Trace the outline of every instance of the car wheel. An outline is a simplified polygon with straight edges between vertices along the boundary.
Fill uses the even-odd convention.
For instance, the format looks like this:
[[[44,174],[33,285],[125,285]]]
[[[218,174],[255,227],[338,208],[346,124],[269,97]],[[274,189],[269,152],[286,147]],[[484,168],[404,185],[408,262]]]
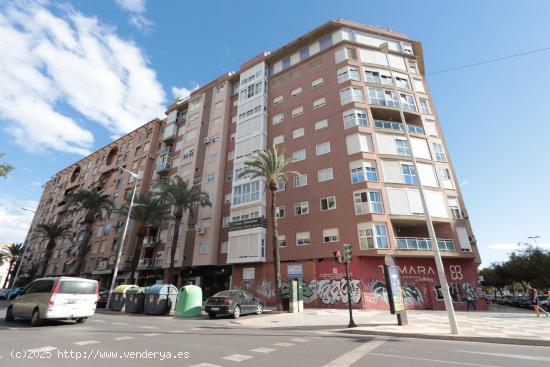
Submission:
[[[263,305],[260,303],[258,303],[256,311],[256,314],[259,315],[263,313]]]
[[[86,320],[88,318],[83,317],[85,318],[78,318],[76,321],[77,324],[83,324]]]
[[[235,319],[239,318],[241,314],[240,306],[238,305],[237,304],[234,308],[233,317]]]
[[[216,318],[216,313],[211,312],[209,313],[208,314],[209,318],[213,318],[212,319]]]
[[[42,324],[42,320],[40,317],[39,310],[38,308],[33,311],[31,321],[31,326],[36,327],[40,326]]]
[[[13,307],[11,306],[7,309],[5,317],[5,321],[10,322],[14,320],[13,311]]]

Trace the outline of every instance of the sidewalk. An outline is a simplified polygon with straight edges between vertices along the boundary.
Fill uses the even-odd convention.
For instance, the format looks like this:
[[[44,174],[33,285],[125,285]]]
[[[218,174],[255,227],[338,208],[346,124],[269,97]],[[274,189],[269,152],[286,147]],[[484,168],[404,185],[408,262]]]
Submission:
[[[370,335],[380,335],[434,339],[470,341],[507,344],[550,346],[550,336],[547,332],[550,328],[550,319],[543,315],[539,318],[532,312],[512,308],[508,308],[493,312],[456,312],[460,330],[460,335],[451,335],[446,312],[438,311],[407,311],[409,324],[405,326],[397,326],[396,315],[391,315],[389,311],[369,310],[354,310],[353,315],[357,328],[348,329],[349,315],[347,310],[337,309],[307,309],[302,313],[298,314],[280,313],[258,317],[244,317],[232,323],[246,327],[304,330],[328,331]]]

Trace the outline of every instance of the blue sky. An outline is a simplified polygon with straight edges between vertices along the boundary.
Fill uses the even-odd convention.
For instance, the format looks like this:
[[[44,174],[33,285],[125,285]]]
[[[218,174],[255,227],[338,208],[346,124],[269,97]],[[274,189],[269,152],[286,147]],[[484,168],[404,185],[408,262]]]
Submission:
[[[18,208],[35,206],[42,190],[40,186],[53,174],[75,161],[86,152],[98,149],[116,137],[160,114],[173,97],[173,92],[184,93],[229,71],[238,69],[241,63],[263,51],[277,48],[331,19],[344,18],[368,24],[392,28],[422,42],[427,73],[480,61],[550,46],[550,1],[464,1],[458,2],[434,1],[300,1],[259,2],[255,1],[203,1],[87,0],[51,3],[19,2],[21,7],[14,7],[13,2],[0,1],[0,46],[3,51],[0,67],[0,150],[7,154],[5,159],[17,167],[9,179],[0,181],[0,241],[22,241],[32,215]],[[549,114],[550,52],[543,52],[482,66],[428,76],[428,82],[445,134],[485,265],[505,258],[518,241],[526,241],[528,235],[541,235],[540,243],[550,244],[550,196],[546,187],[550,177],[546,137],[550,134]]]

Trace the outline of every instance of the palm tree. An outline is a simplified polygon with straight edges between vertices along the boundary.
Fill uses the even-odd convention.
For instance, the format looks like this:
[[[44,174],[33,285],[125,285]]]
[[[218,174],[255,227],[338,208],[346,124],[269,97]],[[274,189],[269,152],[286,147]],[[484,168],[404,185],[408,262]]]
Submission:
[[[24,252],[25,246],[21,243],[13,243],[9,245],[3,250],[7,250],[6,255],[4,255],[5,260],[9,260],[8,270],[8,274],[6,277],[3,287],[5,289],[8,285],[8,279],[10,287],[13,282],[15,274],[14,274],[21,259]]]
[[[85,231],[85,236],[79,247],[77,264],[76,269],[76,276],[80,275],[84,268],[86,255],[89,251],[89,243],[92,236],[94,222],[113,210],[115,206],[109,195],[103,194],[99,191],[95,190],[87,190],[81,189],[71,196],[68,200],[66,206],[74,212],[85,211],[84,222],[86,226]]]
[[[159,197],[150,193],[136,195],[133,206],[131,210],[130,217],[136,224],[137,228],[137,242],[130,267],[130,275],[129,284],[134,284],[136,280],[135,275],[138,265],[144,238],[147,234],[148,228],[158,226],[165,217],[167,212],[166,207],[162,199]],[[127,215],[129,210],[129,203],[119,209],[120,213]]]
[[[245,168],[239,177],[250,175],[250,179],[261,178],[265,178],[266,182],[266,190],[270,189],[270,200],[271,212],[269,224],[271,229],[275,279],[276,297],[277,308],[282,310],[281,297],[280,253],[279,248],[277,229],[276,204],[276,193],[278,189],[278,183],[282,182],[286,183],[290,175],[300,175],[299,172],[288,170],[288,166],[295,161],[292,159],[285,160],[284,155],[278,152],[275,146],[273,146],[257,153],[245,161]]]
[[[44,224],[38,224],[36,228],[38,233],[40,233],[43,238],[47,240],[46,250],[42,268],[41,276],[44,276],[50,259],[55,248],[57,239],[64,238],[70,234],[70,224],[46,223]]]
[[[194,218],[194,207],[199,205],[202,207],[211,205],[208,195],[200,190],[200,186],[190,186],[188,182],[183,180],[180,176],[175,176],[168,182],[162,182],[159,184],[160,192],[160,197],[173,208],[174,224],[174,230],[171,247],[170,256],[170,265],[168,273],[168,282],[171,282],[171,278],[174,268],[175,256],[181,222],[185,212],[189,212],[190,216]]]

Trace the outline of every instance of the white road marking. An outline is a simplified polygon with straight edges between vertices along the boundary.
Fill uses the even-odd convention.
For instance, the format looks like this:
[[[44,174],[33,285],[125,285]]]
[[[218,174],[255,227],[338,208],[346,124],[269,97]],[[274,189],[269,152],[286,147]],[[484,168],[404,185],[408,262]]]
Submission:
[[[74,342],[73,344],[80,345],[84,345],[97,344],[101,343],[99,341],[91,340],[85,340],[87,341]]]
[[[275,343],[272,345],[277,346],[284,347],[288,347],[296,345],[295,343],[279,342],[280,343]]]
[[[30,349],[27,351],[35,353],[36,352],[43,352],[55,350],[59,349],[57,347],[49,346],[46,346],[37,348],[31,349]]]
[[[234,354],[221,358],[223,359],[237,362],[241,362],[248,359],[252,358],[252,356],[238,354]]]
[[[373,340],[366,342],[359,346],[344,354],[325,365],[322,367],[348,367],[362,358],[366,355],[371,351],[375,349],[381,345],[387,340],[384,339],[373,339]]]
[[[204,329],[200,327],[196,327],[189,330],[194,331],[202,330]]]
[[[493,356],[518,359],[529,360],[537,361],[550,362],[550,357],[533,356],[525,355],[510,354],[502,353],[479,352],[472,351],[459,351],[463,353],[477,354]]]
[[[294,338],[289,340],[295,342],[299,342],[301,343],[310,341],[310,339],[302,338]]]
[[[158,336],[162,334],[159,333],[146,333],[141,335],[145,336]]]
[[[394,355],[379,353],[369,353],[369,355],[381,356],[386,357],[397,358],[401,359],[414,360],[434,362],[441,363],[458,365],[463,366],[467,366],[488,367],[499,367],[495,365],[477,364],[475,363],[459,362],[440,360],[433,359],[421,358],[409,356]]]
[[[272,352],[276,351],[276,349],[268,348],[257,348],[255,349],[251,349],[252,352],[263,353],[267,354]]]
[[[119,322],[115,322],[111,324],[115,325],[119,325],[123,326],[124,325],[129,325],[127,323]]]
[[[216,365],[208,363],[199,363],[201,364],[196,364],[189,367],[221,367],[220,365]]]
[[[92,319],[89,321],[100,323],[106,323],[106,321],[98,319]]]
[[[143,326],[138,326],[145,329],[159,329],[159,328],[154,326],[150,326],[142,325]]]
[[[119,341],[126,340],[134,339],[134,337],[128,336],[127,336],[123,336],[121,337],[117,337],[113,339]]]
[[[172,330],[171,333],[184,333],[187,331],[183,330]]]

